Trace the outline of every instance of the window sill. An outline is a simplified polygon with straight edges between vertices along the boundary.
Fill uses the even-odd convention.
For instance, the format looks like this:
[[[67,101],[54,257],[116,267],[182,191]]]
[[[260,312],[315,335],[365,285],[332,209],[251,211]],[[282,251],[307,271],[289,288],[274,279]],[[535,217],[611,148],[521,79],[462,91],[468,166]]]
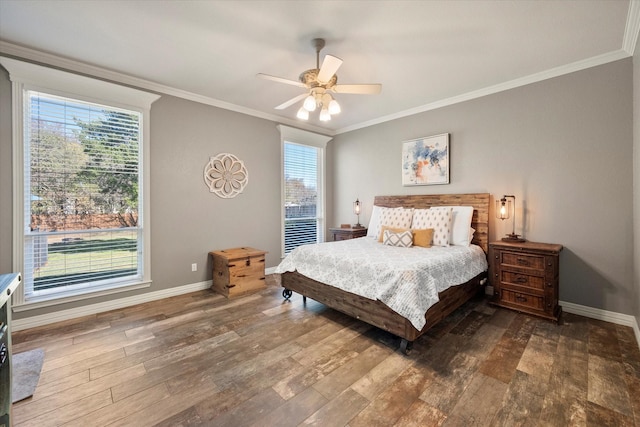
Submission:
[[[31,298],[23,303],[18,305],[12,305],[12,311],[17,312],[23,312],[36,309],[53,306],[60,305],[77,301],[85,300],[107,295],[131,291],[150,287],[152,282],[149,280],[144,282],[126,283],[116,287],[111,286],[107,289],[99,289],[95,288],[77,291],[56,294],[57,297],[50,295]]]

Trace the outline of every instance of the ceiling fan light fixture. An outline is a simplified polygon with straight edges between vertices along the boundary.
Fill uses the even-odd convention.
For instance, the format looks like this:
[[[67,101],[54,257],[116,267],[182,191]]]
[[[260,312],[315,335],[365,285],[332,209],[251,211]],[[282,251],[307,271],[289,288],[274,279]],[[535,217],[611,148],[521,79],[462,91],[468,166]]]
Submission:
[[[334,99],[332,99],[329,103],[328,108],[328,112],[332,115],[338,114],[341,112],[341,108],[338,102]]]
[[[309,112],[311,112],[315,111],[316,107],[316,100],[312,93],[304,99],[303,108]]]
[[[324,106],[321,111],[319,116],[319,120],[322,121],[327,121],[331,120],[331,115],[329,112],[327,107],[325,106]]]
[[[308,120],[309,118],[309,111],[307,110],[303,107],[301,107],[298,111],[296,116],[297,116],[298,119],[304,120]]]

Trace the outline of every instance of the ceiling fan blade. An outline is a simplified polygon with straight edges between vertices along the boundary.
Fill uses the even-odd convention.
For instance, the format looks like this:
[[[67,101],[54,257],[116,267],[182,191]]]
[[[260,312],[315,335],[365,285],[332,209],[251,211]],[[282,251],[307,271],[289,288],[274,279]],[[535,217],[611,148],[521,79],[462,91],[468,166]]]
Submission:
[[[380,94],[382,86],[381,84],[337,84],[331,89],[337,93],[348,94]]]
[[[331,55],[326,55],[324,59],[321,67],[318,74],[317,80],[322,83],[328,83],[341,65],[343,61],[341,59]]]
[[[257,77],[278,82],[281,83],[292,85],[300,87],[306,87],[305,84],[299,81],[291,80],[279,77],[269,75],[261,73],[257,73]]]
[[[297,96],[275,107],[275,109],[280,110],[284,109],[307,97],[310,94],[306,93]]]

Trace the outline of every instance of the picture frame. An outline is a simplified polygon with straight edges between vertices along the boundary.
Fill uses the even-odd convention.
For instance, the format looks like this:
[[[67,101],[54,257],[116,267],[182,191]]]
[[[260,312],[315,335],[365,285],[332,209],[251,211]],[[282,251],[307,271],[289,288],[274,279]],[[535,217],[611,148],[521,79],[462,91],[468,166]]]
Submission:
[[[450,183],[449,165],[449,133],[446,133],[438,135],[403,141],[402,146],[402,186],[429,185],[441,185]]]

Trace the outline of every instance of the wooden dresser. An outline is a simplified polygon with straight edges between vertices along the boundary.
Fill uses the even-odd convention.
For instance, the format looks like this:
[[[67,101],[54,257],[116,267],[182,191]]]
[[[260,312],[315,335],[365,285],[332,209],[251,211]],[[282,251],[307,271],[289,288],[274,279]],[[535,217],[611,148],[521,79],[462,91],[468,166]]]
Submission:
[[[231,297],[257,291],[266,288],[265,275],[265,251],[248,247],[243,247],[209,252],[213,259],[212,288],[227,297]]]
[[[494,290],[494,296],[491,303],[498,306],[508,308],[549,319],[558,322],[560,318],[562,309],[559,303],[559,253],[563,250],[563,245],[531,242],[511,243],[500,241],[489,243],[489,277]]]
[[[332,236],[334,241],[345,240],[362,237],[366,236],[367,232],[367,228],[363,227],[355,228],[352,227],[348,228],[330,228],[330,232]]]

